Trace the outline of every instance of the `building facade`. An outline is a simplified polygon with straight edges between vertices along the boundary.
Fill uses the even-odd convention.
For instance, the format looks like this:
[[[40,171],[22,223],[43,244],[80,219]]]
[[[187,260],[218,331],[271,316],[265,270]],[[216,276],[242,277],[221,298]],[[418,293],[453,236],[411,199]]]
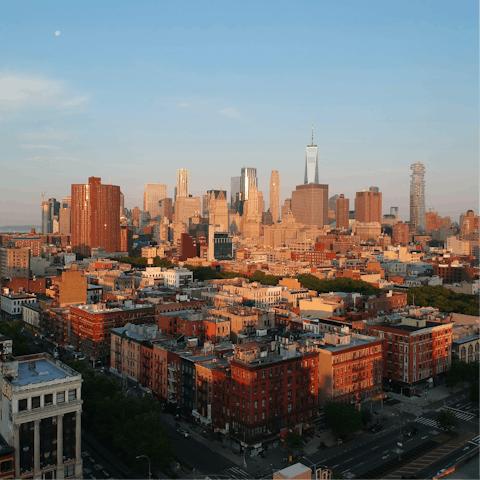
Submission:
[[[315,183],[309,183],[309,184],[297,186],[295,191],[292,192],[292,205],[291,207],[293,215],[296,221],[305,225],[314,225],[321,229],[328,224],[328,185],[323,185]]]
[[[280,219],[280,187],[279,174],[278,170],[274,170],[271,172],[270,189],[270,212],[272,216],[272,222],[277,223]]]
[[[344,194],[340,194],[340,195],[336,200],[336,228],[343,229],[349,229],[349,199],[344,197]]]
[[[189,197],[189,169],[177,169],[177,184],[176,197]],[[175,198],[175,202],[177,201]]]
[[[358,223],[368,223],[377,222],[381,224],[382,220],[382,193],[378,191],[377,187],[371,187],[369,191],[356,192],[355,213],[355,218]]]
[[[120,187],[112,185],[101,185],[101,178],[89,177],[89,184],[72,184],[72,196],[71,228],[72,232],[71,242],[74,253],[90,256],[92,248],[104,248],[106,252],[119,252],[121,243],[119,211],[120,207]]]
[[[425,170],[424,166],[420,161],[411,165],[410,169],[412,170],[410,188],[410,227],[415,232],[424,233],[426,229],[425,195],[425,182],[424,180]]]
[[[82,378],[80,374],[58,361],[53,361],[47,353],[20,357],[3,358],[3,373],[0,379],[3,393],[1,408],[0,432],[7,442],[15,448],[15,478],[83,478],[81,450],[81,417],[82,407],[81,390]]]
[[[151,219],[155,219],[156,217],[160,215],[160,209],[159,202],[165,198],[167,198],[167,184],[151,183],[147,183],[145,187],[144,198],[144,203],[143,210],[150,212]]]

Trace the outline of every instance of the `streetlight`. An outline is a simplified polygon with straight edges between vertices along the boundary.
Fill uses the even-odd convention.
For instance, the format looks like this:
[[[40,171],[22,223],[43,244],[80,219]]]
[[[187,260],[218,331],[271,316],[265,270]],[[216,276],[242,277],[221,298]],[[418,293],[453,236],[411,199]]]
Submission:
[[[313,466],[313,474],[315,477],[316,473],[317,464],[313,462],[308,458],[305,456],[303,456],[303,459],[308,461],[311,465],[312,468]]]
[[[148,462],[148,480],[150,480],[151,476],[151,471],[150,460],[148,456],[146,455],[139,455],[141,456],[136,456],[137,459],[142,458],[142,457],[147,458]]]

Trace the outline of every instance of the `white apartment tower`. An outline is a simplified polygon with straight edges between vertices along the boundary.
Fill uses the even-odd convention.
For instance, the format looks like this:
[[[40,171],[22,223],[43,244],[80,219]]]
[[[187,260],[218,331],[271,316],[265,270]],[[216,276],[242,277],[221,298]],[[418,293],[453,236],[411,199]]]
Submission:
[[[177,170],[177,184],[176,197],[188,197],[189,195],[189,170],[187,169],[181,169]]]
[[[424,233],[426,229],[425,198],[425,184],[424,180],[425,170],[424,166],[420,161],[412,164],[410,168],[412,171],[410,189],[410,229],[419,233]]]

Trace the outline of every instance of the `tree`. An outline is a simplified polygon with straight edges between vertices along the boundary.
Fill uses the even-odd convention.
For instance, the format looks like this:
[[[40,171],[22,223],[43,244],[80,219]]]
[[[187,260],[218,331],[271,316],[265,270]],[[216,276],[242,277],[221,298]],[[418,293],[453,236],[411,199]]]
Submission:
[[[359,411],[355,409],[353,405],[346,403],[340,403],[330,402],[325,407],[325,411],[327,419],[332,426],[332,432],[341,437],[346,437],[347,433],[352,433],[362,428],[362,415]]]
[[[25,355],[29,353],[29,349],[28,344],[29,337],[25,335],[22,335],[20,331],[23,327],[23,322],[19,320],[15,322],[10,323],[5,321],[0,321],[0,333],[4,335],[12,340],[12,352],[13,356],[20,356]]]
[[[362,408],[360,414],[361,412],[361,417],[363,425],[366,426],[371,419],[372,419],[372,415],[370,411],[366,408]]]
[[[300,450],[305,442],[306,438],[300,435],[295,431],[292,431],[287,434],[286,439],[287,447],[290,453],[295,453],[296,450]]]
[[[477,380],[470,385],[470,400],[474,402],[479,402],[479,381]]]
[[[448,432],[450,432],[452,428],[458,426],[458,423],[455,415],[453,411],[444,409],[437,414],[436,421],[439,427]]]

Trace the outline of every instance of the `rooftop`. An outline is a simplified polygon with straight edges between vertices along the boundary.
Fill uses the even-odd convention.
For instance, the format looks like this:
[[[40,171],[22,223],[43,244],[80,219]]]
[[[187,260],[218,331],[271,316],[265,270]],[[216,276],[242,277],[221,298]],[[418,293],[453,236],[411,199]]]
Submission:
[[[29,361],[25,361],[19,362],[18,369],[18,376],[17,380],[12,382],[15,385],[22,386],[66,378],[74,375],[65,368],[62,368],[46,358],[42,358],[40,359],[33,359]]]

